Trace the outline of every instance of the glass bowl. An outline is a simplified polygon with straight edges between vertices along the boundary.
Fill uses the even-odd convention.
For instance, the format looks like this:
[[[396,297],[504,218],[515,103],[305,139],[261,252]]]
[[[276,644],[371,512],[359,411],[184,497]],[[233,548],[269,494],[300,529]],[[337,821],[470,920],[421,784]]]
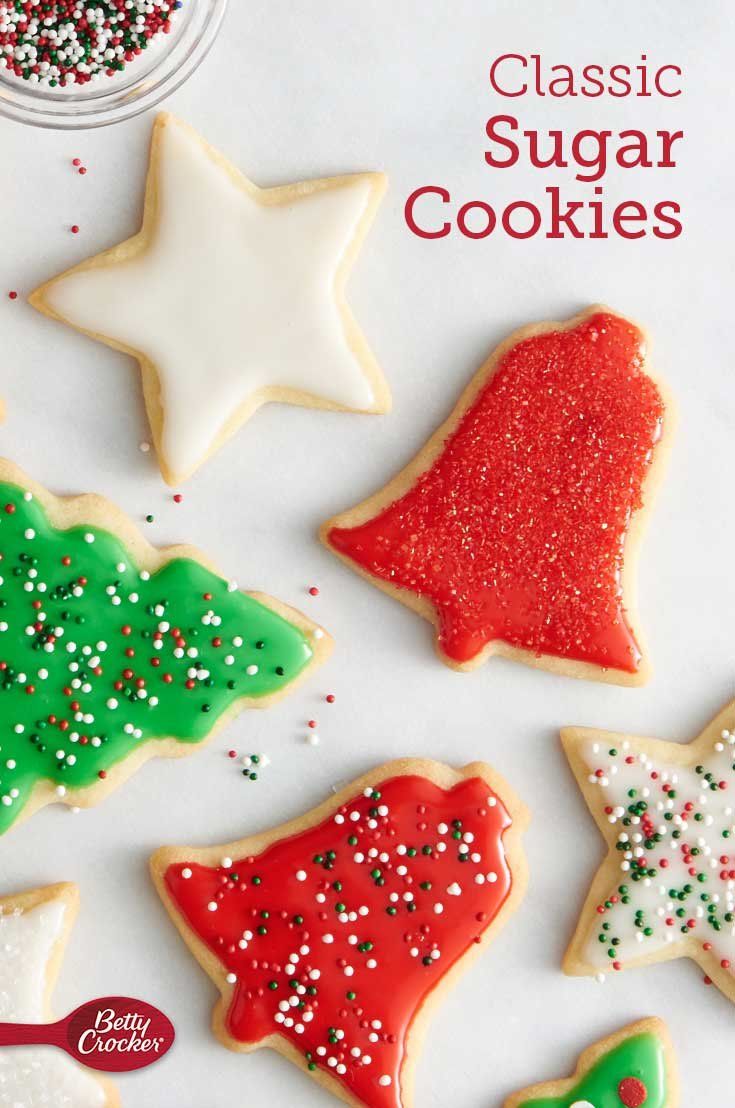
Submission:
[[[77,129],[102,127],[128,119],[152,107],[175,90],[195,71],[210,49],[220,28],[228,0],[186,0],[172,20],[170,33],[161,37],[117,74],[83,86],[64,89],[48,89],[33,85],[0,68],[0,115],[33,126],[57,129]]]

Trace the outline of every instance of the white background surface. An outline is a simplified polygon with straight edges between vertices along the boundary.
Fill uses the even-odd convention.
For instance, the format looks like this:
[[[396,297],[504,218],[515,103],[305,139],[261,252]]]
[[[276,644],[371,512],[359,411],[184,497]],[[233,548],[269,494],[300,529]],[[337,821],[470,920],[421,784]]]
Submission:
[[[217,843],[281,821],[319,802],[332,787],[396,755],[424,754],[461,764],[479,756],[491,761],[519,791],[535,815],[527,840],[532,883],[518,916],[434,1016],[418,1072],[416,1106],[496,1107],[514,1087],[566,1073],[589,1041],[645,1014],[667,1017],[678,1049],[686,1108],[730,1105],[734,1011],[692,963],[678,962],[624,974],[605,984],[562,976],[559,962],[603,847],[560,752],[556,729],[574,722],[688,741],[732,693],[735,669],[732,483],[735,400],[733,381],[732,208],[735,160],[729,132],[735,101],[730,77],[731,3],[541,0],[234,0],[222,34],[205,66],[169,104],[262,185],[356,170],[385,169],[392,186],[351,280],[350,299],[391,384],[395,411],[388,417],[359,417],[272,406],[262,410],[187,486],[179,506],[138,444],[149,437],[135,363],[5,299],[138,229],[151,117],[96,133],[52,134],[1,121],[0,384],[9,412],[0,432],[1,450],[57,492],[100,491],[139,519],[155,513],[145,532],[152,542],[193,541],[244,587],[263,588],[322,620],[338,641],[332,661],[303,689],[269,713],[247,713],[209,747],[180,762],[152,762],[97,810],[73,816],[65,809],[46,809],[0,842],[0,892],[68,878],[81,885],[82,907],[55,997],[59,1014],[91,996],[124,992],[159,1004],[176,1022],[178,1043],[163,1063],[119,1081],[125,1108],[220,1108],[328,1104],[327,1094],[269,1051],[247,1057],[228,1053],[207,1028],[215,990],[188,953],[159,905],[147,875],[147,856],[162,842]],[[656,673],[643,691],[572,682],[497,660],[468,677],[443,668],[432,653],[429,626],[340,565],[314,540],[318,523],[373,491],[409,459],[447,412],[481,359],[509,330],[530,320],[565,317],[598,299],[642,322],[650,332],[654,364],[678,398],[680,422],[666,482],[657,501],[639,563],[640,611]],[[571,170],[490,170],[483,161],[485,120],[508,109],[528,126],[684,128],[678,170],[610,171],[604,183],[608,199],[680,200],[686,231],[676,242],[463,240],[419,241],[403,225],[404,198],[419,184],[443,184],[460,200],[539,198],[550,183],[576,194]],[[639,55],[683,65],[685,95],[675,100],[500,100],[486,87],[488,61],[506,51],[541,52],[548,63],[635,62]],[[223,752],[267,751],[273,763],[256,785],[245,781]],[[303,744],[309,717],[319,719],[320,747]],[[69,166],[76,155],[90,168],[82,179]]]

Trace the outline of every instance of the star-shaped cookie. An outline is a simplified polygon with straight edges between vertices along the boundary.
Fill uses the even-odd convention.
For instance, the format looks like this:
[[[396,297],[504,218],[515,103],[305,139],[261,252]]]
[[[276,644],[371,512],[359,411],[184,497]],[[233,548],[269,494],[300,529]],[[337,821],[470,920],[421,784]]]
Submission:
[[[589,1047],[580,1057],[573,1077],[547,1081],[520,1091],[505,1101],[504,1108],[677,1108],[679,1101],[678,1079],[674,1054],[666,1026],[660,1019],[650,1018],[635,1023]]]
[[[650,499],[670,423],[670,404],[648,371],[644,333],[635,324],[598,305],[565,322],[537,324],[517,331],[497,348],[466,389],[453,412],[411,463],[383,489],[360,505],[327,522],[321,532],[324,543],[353,568],[435,625],[438,654],[448,666],[469,671],[495,653],[562,674],[628,685],[644,683],[649,668],[632,608],[633,562],[644,504]]]
[[[679,957],[692,957],[729,999],[735,999],[735,703],[729,704],[689,746],[582,728],[568,728],[561,734],[565,751],[586,801],[610,849],[594,881],[563,964],[567,974],[598,975]]]
[[[40,286],[29,299],[37,309],[137,358],[142,371],[145,401],[163,475],[171,485],[184,481],[262,404],[271,400],[323,408],[385,413],[391,405],[387,385],[345,300],[343,286],[386,188],[383,174],[367,173],[311,181],[261,190],[184,123],[164,112],[154,125],[142,228],[137,235]]]
[[[78,908],[78,893],[75,885],[59,884],[0,899],[0,1022],[45,1023],[53,1018],[48,1001],[62,962],[64,948]],[[0,1051],[0,1104],[11,1106],[42,1105],[49,1108],[118,1108],[119,1100],[115,1086],[79,1065],[53,1047],[3,1047]]]
[[[347,786],[311,813],[273,830],[213,849],[163,848],[152,859],[152,871],[159,894],[184,940],[222,993],[213,1020],[215,1034],[232,1050],[248,1052],[266,1045],[284,1054],[348,1104],[365,1108],[410,1108],[413,1076],[422,1029],[439,993],[494,936],[524,895],[526,871],[520,839],[527,820],[525,809],[491,768],[479,762],[458,770],[426,760],[406,759],[385,765]]]

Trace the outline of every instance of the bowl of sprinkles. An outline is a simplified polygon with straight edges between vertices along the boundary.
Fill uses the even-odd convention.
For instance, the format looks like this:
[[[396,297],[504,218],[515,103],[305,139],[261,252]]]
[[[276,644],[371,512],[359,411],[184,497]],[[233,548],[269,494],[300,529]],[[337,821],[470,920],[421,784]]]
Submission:
[[[0,0],[0,114],[30,125],[60,129],[94,128],[125,120],[149,108],[179,87],[196,70],[217,36],[228,0]]]

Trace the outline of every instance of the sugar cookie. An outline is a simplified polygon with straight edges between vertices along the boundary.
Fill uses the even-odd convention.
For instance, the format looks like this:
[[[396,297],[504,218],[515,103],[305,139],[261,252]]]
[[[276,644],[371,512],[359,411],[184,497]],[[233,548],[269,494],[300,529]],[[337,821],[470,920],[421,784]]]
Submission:
[[[729,999],[735,1001],[735,852],[735,745],[735,703],[731,703],[688,746],[582,728],[568,728],[561,733],[565,751],[586,801],[608,845],[608,855],[594,879],[577,928],[563,961],[568,974],[603,974],[683,956],[692,958]]]
[[[35,308],[137,359],[141,367],[146,406],[163,475],[171,485],[184,481],[266,401],[281,401],[313,407],[382,413],[390,408],[390,394],[381,372],[346,303],[343,287],[386,188],[383,174],[365,173],[260,189],[181,121],[163,112],[154,125],[142,228],[137,235],[42,285],[29,299]]]
[[[528,818],[525,809],[491,768],[479,762],[458,770],[427,760],[406,759],[386,764],[345,787],[319,807],[284,826],[226,845],[207,849],[163,848],[152,859],[153,878],[167,909],[190,949],[223,994],[214,1011],[214,1032],[230,1049],[248,1052],[266,1045],[284,1054],[348,1104],[373,1108],[409,1108],[412,1102],[412,1077],[423,1025],[439,993],[494,936],[520,902],[525,889],[526,869],[520,839]]]
[[[0,1023],[47,1023],[53,1018],[49,1001],[61,964],[65,946],[78,909],[78,892],[75,885],[59,884],[0,899]],[[119,1098],[114,1085],[76,1063],[53,1047],[2,1047],[0,1051],[0,1104],[27,1108],[118,1108]]]
[[[497,348],[466,389],[454,411],[415,458],[388,486],[355,508],[327,522],[321,532],[324,543],[362,575],[436,625],[439,657],[455,669],[472,669],[494,653],[559,673],[620,684],[643,684],[649,671],[632,610],[632,558],[638,537],[643,504],[649,500],[669,425],[670,405],[646,368],[644,335],[634,324],[602,307],[594,307],[564,323],[545,323],[520,329]]]
[[[674,1054],[666,1026],[660,1019],[650,1018],[635,1023],[589,1047],[580,1057],[575,1074],[570,1078],[551,1080],[525,1089],[507,1099],[503,1108],[676,1108],[679,1103],[678,1079]]]
[[[332,643],[323,631],[300,614],[268,596],[243,593],[217,575],[196,549],[180,546],[159,551],[150,546],[117,507],[98,496],[58,499],[31,481],[12,463],[0,461],[0,708],[5,725],[0,740],[0,834],[18,819],[53,801],[80,806],[94,805],[152,755],[180,756],[198,745],[242,706],[267,706],[328,655]]]

